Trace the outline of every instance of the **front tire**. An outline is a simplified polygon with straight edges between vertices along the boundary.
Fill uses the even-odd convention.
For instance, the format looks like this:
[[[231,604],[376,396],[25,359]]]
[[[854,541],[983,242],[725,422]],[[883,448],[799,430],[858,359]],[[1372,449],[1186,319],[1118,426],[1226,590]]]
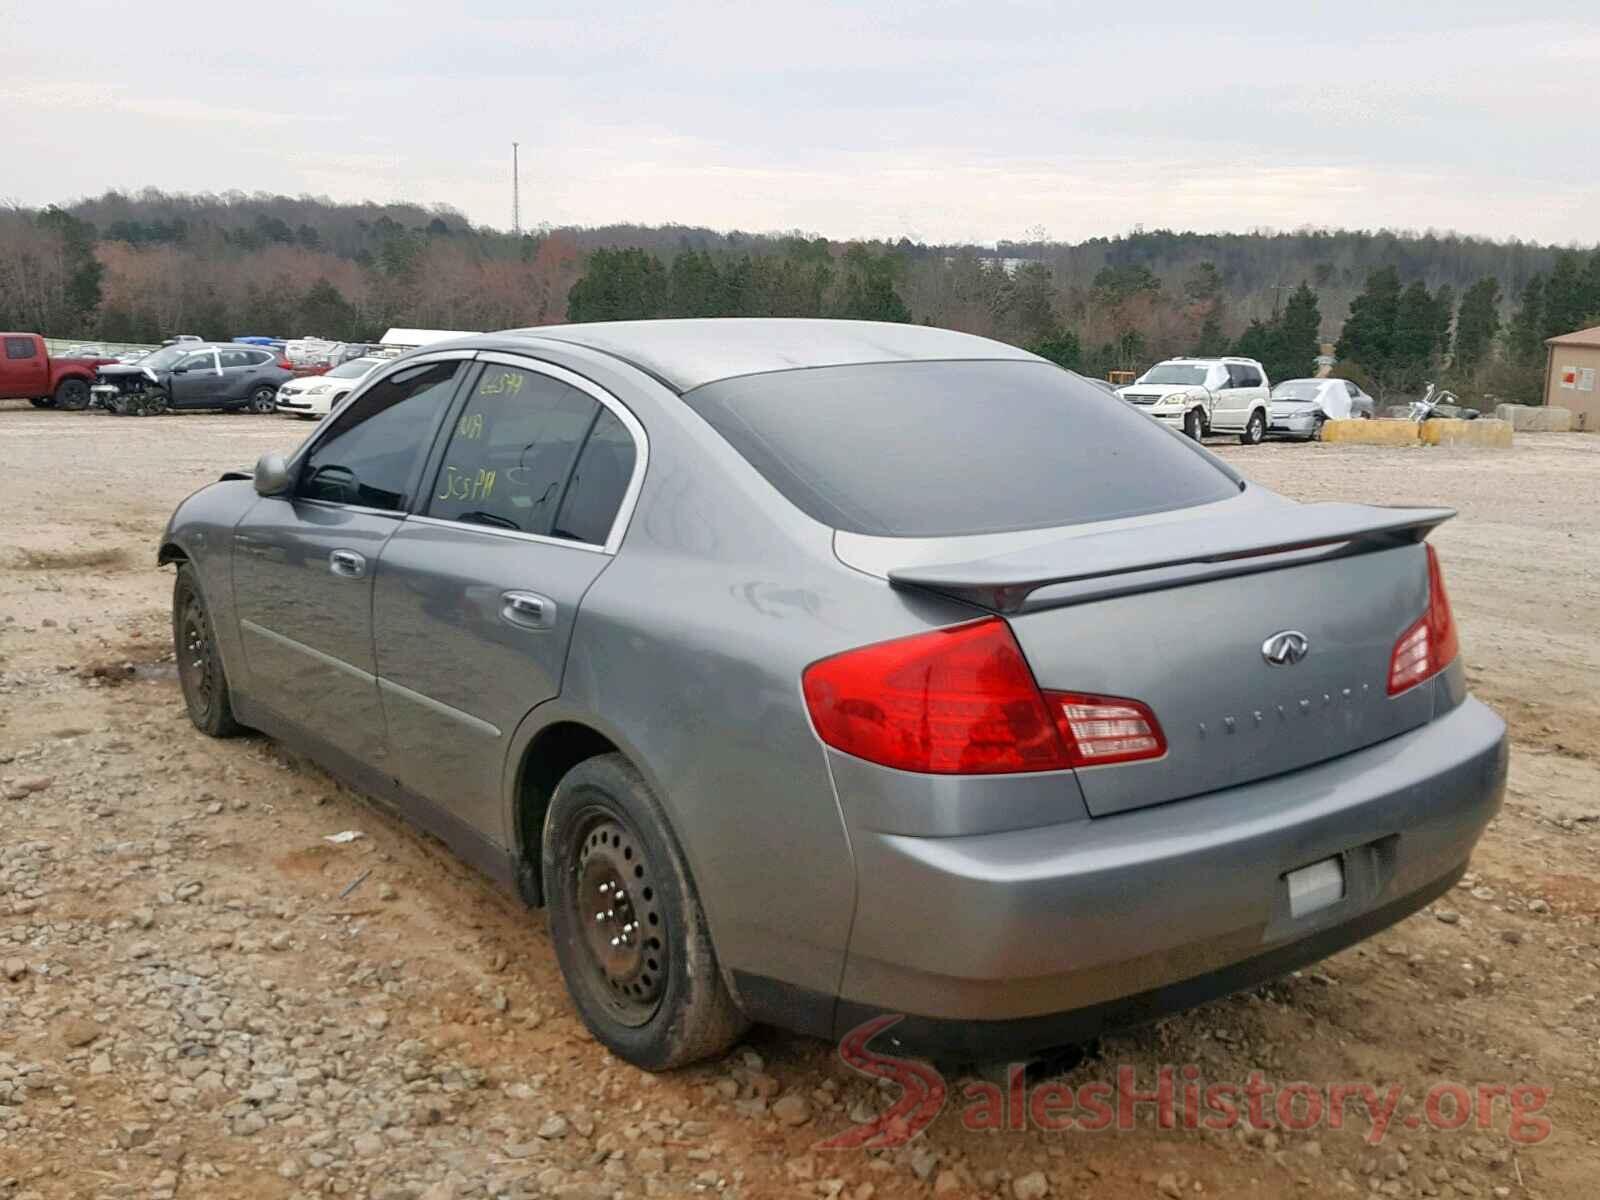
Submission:
[[[214,626],[197,583],[193,566],[185,561],[179,564],[174,585],[173,604],[173,625],[174,647],[183,695],[190,719],[201,732],[217,739],[234,736],[244,731],[233,715],[230,692],[214,633]]]
[[[638,771],[619,753],[590,758],[572,769],[558,784],[545,821],[540,862],[553,942],[568,990],[586,1026],[613,1054],[647,1071],[668,1070],[724,1052],[749,1026],[724,983],[693,880],[661,806]]]
[[[1183,428],[1186,436],[1198,443],[1203,441],[1206,431],[1205,421],[1203,415],[1199,409],[1192,409],[1186,414]]]
[[[1245,429],[1239,436],[1240,443],[1246,445],[1256,445],[1261,443],[1264,439],[1267,424],[1265,414],[1259,410],[1255,410],[1250,414]]]
[[[268,386],[263,386],[255,389],[251,394],[248,406],[250,412],[260,415],[269,415],[276,412],[276,389]]]
[[[61,381],[54,394],[54,403],[56,408],[68,411],[82,411],[88,406],[90,395],[89,385],[81,379],[72,378]]]

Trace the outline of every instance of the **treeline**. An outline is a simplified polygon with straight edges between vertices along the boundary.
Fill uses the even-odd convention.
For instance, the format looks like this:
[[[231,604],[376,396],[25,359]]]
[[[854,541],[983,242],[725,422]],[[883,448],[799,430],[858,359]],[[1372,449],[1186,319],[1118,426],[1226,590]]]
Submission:
[[[321,198],[262,195],[174,195],[148,190],[134,195],[116,192],[60,208],[0,210],[0,325],[83,339],[150,341],[179,332],[219,338],[248,332],[370,339],[391,325],[494,329],[559,321],[683,315],[809,315],[926,322],[1008,340],[1092,373],[1141,368],[1168,354],[1235,351],[1262,358],[1275,378],[1308,372],[1320,342],[1339,341],[1341,360],[1382,394],[1445,375],[1456,388],[1535,392],[1543,337],[1600,320],[1594,253],[1428,233],[1329,231],[1211,235],[1158,230],[1068,244],[1039,240],[980,247],[880,241],[841,243],[798,233],[756,235],[688,227],[541,228],[519,235],[475,225],[450,207],[333,203]]]

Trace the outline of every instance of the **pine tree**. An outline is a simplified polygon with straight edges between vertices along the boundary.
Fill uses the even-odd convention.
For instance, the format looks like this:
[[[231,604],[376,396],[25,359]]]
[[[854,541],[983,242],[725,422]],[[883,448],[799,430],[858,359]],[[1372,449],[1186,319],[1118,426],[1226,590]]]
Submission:
[[[1397,307],[1389,371],[1401,386],[1417,386],[1428,376],[1437,364],[1438,326],[1435,299],[1420,280],[1410,284],[1401,295]]]
[[[1272,381],[1309,375],[1320,352],[1321,313],[1317,294],[1303,281],[1286,302],[1278,327],[1273,359],[1265,365]]]
[[[1474,371],[1485,362],[1500,330],[1499,308],[1501,292],[1498,280],[1492,277],[1484,277],[1475,282],[1463,295],[1456,321],[1453,357],[1453,366],[1458,373],[1465,375]]]
[[[1589,312],[1584,266],[1576,252],[1564,252],[1558,258],[1545,285],[1543,313],[1540,327],[1543,338],[1555,337],[1581,329]]]
[[[1369,274],[1365,290],[1353,300],[1339,340],[1336,345],[1336,354],[1342,360],[1358,362],[1376,376],[1391,367],[1395,350],[1394,341],[1401,289],[1398,272],[1394,267],[1384,267]]]
[[[1542,363],[1544,356],[1543,338],[1544,318],[1544,277],[1536,272],[1524,286],[1518,309],[1512,317],[1508,332],[1508,357],[1513,366],[1532,367]]]

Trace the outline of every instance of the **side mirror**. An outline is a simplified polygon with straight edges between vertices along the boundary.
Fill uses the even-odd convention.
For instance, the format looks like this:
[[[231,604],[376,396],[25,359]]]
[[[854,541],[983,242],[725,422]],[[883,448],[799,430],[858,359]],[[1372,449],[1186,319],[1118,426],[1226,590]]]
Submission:
[[[268,452],[259,457],[254,470],[254,488],[260,496],[270,496],[281,495],[289,490],[292,482],[284,456],[278,452]]]

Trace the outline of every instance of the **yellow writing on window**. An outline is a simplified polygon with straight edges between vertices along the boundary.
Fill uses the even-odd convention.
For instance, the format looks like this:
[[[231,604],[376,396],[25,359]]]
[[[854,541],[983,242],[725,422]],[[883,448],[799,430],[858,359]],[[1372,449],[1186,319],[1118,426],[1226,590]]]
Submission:
[[[436,500],[453,502],[483,501],[491,498],[496,480],[496,471],[479,468],[475,470],[460,468],[447,464],[441,481],[442,489]]]
[[[523,373],[508,371],[493,375],[485,375],[477,391],[477,395],[519,394],[524,381]]]
[[[477,440],[482,436],[484,422],[482,413],[471,413],[463,414],[458,423],[456,432],[458,437],[464,440]]]

